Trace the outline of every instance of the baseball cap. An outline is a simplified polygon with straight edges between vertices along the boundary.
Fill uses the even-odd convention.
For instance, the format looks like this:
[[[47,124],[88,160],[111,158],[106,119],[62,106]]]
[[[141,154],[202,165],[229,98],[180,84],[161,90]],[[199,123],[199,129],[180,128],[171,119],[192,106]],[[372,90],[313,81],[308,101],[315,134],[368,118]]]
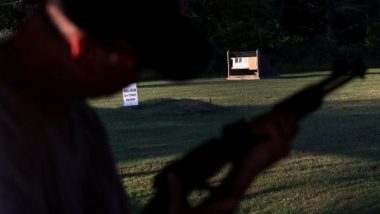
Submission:
[[[195,77],[207,68],[213,54],[213,49],[211,43],[207,40],[205,35],[187,18],[180,14],[180,6],[178,0],[147,0],[143,1],[135,0],[110,0],[106,1],[94,0],[62,0],[63,5],[65,12],[70,19],[96,39],[103,40],[124,40],[131,46],[142,59],[140,67],[145,68],[154,69],[165,78],[175,80],[181,80]]]

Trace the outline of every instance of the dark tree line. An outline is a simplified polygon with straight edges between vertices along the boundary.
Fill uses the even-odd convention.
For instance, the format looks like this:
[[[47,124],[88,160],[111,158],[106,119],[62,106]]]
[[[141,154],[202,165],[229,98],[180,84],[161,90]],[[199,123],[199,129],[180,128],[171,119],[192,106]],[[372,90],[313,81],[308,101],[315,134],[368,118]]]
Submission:
[[[291,34],[297,34],[306,36],[323,35],[329,40],[335,40],[341,44],[364,42],[378,26],[380,12],[378,0],[340,0],[336,1],[320,0],[283,0],[284,14],[282,18],[285,22],[284,28]]]
[[[188,15],[204,28],[212,41],[216,44],[221,55],[227,50],[253,50],[258,48],[268,55],[276,66],[286,70],[311,69],[326,68],[334,58],[342,55],[355,56],[359,55],[372,64],[378,64],[379,60],[380,36],[380,0],[247,0],[217,0],[200,0],[197,4],[193,4],[188,11]]]
[[[43,0],[0,0],[0,30],[11,30],[16,31],[20,24],[21,24],[29,17],[32,15],[38,6],[38,3],[42,1]]]
[[[18,1],[14,1],[12,0],[8,1],[4,0],[0,0],[0,29],[3,30],[12,30],[17,29],[17,28],[22,21],[23,19],[22,6],[22,2]]]
[[[250,50],[261,49],[270,59],[272,63],[279,68],[290,71],[295,70],[326,68],[334,57],[341,55],[360,55],[372,64],[378,64],[379,60],[380,40],[380,0],[189,0],[187,15],[198,25],[202,28],[213,42],[219,55],[216,65],[224,66],[226,50]],[[27,5],[37,4],[38,0],[25,0],[21,1],[7,0],[0,0],[0,29],[15,29],[25,18]],[[12,1],[17,3],[13,4],[3,4]]]

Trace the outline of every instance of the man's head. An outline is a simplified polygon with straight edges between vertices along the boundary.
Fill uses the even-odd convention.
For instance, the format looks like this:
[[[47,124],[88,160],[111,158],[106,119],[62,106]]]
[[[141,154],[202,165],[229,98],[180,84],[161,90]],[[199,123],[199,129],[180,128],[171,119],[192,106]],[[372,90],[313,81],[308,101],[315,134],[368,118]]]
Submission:
[[[90,96],[95,96],[112,93],[129,83],[137,81],[141,70],[154,70],[165,78],[178,80],[191,78],[206,68],[211,56],[211,46],[203,36],[186,18],[182,17],[179,3],[175,0],[158,1],[154,0],[147,1],[113,0],[108,1],[92,0],[46,0],[37,16],[42,17],[66,45],[59,44],[58,40],[47,36],[43,27],[35,17],[31,19],[28,30],[25,26],[18,33],[35,34],[35,43],[33,48],[29,48],[29,55],[34,55],[25,63],[24,67],[36,67],[33,72],[29,72],[28,77],[45,84],[55,84],[63,93],[66,89],[71,95]],[[48,73],[40,72],[48,67]],[[39,35],[35,33],[38,28],[41,33]]]
[[[125,62],[129,65],[133,64],[133,69],[138,71],[145,70],[154,70],[165,78],[177,80],[188,79],[194,77],[207,67],[211,56],[211,45],[197,28],[191,24],[189,20],[183,16],[182,1],[174,0],[157,1],[157,0],[140,1],[122,0],[114,0],[105,2],[98,0],[49,0],[47,8],[49,14],[54,21],[54,15],[49,11],[52,6],[58,8],[77,31],[81,31],[79,38],[77,38],[73,47],[77,52],[75,56],[81,56],[83,49],[88,49],[91,45],[97,45],[112,54],[111,59],[115,64],[116,61]],[[87,47],[82,47],[79,46],[87,43]],[[123,61],[123,53],[126,53]]]
[[[165,77],[171,79],[185,79],[190,78],[199,72],[204,69],[210,59],[211,53],[211,46],[202,34],[182,14],[182,1],[176,0],[167,0],[163,1],[151,0],[142,1],[134,0],[113,0],[105,2],[100,0],[62,0],[63,4],[63,8],[68,17],[82,29],[87,32],[94,38],[107,46],[107,42],[117,40],[126,42],[136,53],[141,60],[141,67],[149,67],[156,70]]]

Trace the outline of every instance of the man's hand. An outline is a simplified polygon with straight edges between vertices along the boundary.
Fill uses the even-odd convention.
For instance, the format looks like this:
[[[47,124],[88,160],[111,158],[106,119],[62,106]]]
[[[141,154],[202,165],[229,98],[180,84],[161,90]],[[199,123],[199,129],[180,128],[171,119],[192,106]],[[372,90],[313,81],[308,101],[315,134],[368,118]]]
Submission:
[[[251,132],[260,139],[260,143],[256,144],[242,161],[235,164],[223,182],[209,198],[205,200],[202,204],[196,207],[190,207],[184,206],[182,202],[183,194],[181,182],[174,173],[169,173],[167,178],[170,185],[169,188],[170,195],[169,214],[219,214],[230,214],[235,212],[239,205],[240,200],[255,177],[262,171],[274,163],[288,154],[291,148],[291,144],[298,131],[298,120],[295,114],[285,111],[274,111],[263,115],[258,118],[251,121]]]

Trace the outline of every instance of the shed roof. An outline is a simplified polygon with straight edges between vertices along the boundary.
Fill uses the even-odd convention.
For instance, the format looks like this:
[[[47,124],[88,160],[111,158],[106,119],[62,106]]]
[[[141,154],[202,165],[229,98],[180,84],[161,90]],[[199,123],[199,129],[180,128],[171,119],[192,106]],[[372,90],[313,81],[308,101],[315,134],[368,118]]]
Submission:
[[[233,57],[253,57],[257,56],[257,52],[255,51],[247,51],[243,52],[230,52],[230,56]]]

